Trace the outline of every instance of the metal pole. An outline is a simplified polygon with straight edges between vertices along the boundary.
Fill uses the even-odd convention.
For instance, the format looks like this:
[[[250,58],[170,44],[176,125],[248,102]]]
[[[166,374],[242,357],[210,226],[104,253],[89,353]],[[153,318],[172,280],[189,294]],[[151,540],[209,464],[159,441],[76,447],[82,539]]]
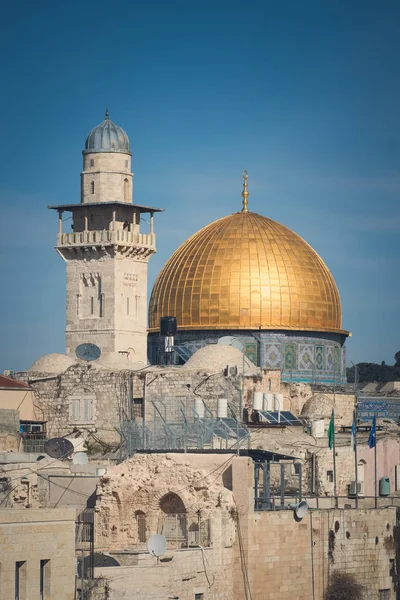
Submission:
[[[375,508],[377,508],[378,501],[378,497],[377,492],[378,492],[377,467],[377,446],[376,431],[375,433],[375,437],[374,456],[374,461],[375,481]],[[375,422],[376,424],[376,419]]]
[[[356,495],[356,508],[358,508],[359,499],[358,484],[358,464],[357,441],[357,429],[358,411],[358,407],[357,398],[356,396],[356,401],[354,413],[354,421],[355,425],[354,440],[355,448],[354,446],[355,466],[355,475]]]
[[[85,554],[83,550],[82,549],[81,562],[81,600],[84,600],[84,562]]]
[[[335,427],[334,412],[334,408],[333,411],[333,468],[334,484],[334,488],[335,508],[338,508],[337,488],[336,479],[336,455],[335,434]]]
[[[238,417],[242,422],[243,406],[244,384],[245,370],[245,346],[243,341],[242,352],[242,380],[240,392],[239,407],[239,413]]]

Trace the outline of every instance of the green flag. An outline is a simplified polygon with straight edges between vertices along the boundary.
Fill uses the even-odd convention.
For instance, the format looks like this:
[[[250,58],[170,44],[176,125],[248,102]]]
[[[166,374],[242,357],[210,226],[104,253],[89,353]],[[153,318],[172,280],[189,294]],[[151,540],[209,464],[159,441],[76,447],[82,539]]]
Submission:
[[[331,449],[333,448],[334,434],[334,410],[332,410],[332,413],[328,429],[328,433],[329,447]]]

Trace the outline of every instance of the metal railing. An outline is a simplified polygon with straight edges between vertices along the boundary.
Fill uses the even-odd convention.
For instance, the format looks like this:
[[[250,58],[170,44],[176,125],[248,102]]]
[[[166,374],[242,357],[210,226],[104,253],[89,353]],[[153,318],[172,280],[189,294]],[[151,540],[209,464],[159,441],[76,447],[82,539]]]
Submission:
[[[23,451],[27,453],[39,453],[44,452],[44,447],[47,437],[45,433],[22,433],[22,439]]]
[[[210,532],[210,524],[208,519],[195,518],[191,518],[185,513],[160,514],[158,521],[157,533],[165,536],[169,549],[189,547],[208,547],[211,545]]]
[[[117,243],[154,247],[155,245],[155,233],[139,233],[123,230],[118,230],[114,231],[110,230],[95,230],[93,231],[89,231],[62,233],[58,234],[57,241],[58,246],[84,245],[89,244],[106,244],[119,244]]]

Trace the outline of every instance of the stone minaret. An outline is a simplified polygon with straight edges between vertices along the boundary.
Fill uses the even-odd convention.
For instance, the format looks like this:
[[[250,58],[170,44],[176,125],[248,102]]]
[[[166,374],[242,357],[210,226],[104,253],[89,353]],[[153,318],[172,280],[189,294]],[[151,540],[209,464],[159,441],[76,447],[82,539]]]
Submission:
[[[154,214],[162,209],[133,204],[133,175],[131,171],[131,155],[128,136],[124,131],[110,120],[107,110],[105,120],[88,134],[83,154],[83,170],[81,174],[81,203],[49,207],[58,210],[59,224],[56,250],[65,261],[67,267],[66,290],[66,353],[74,358],[76,346],[86,342],[98,345],[103,354],[114,352],[129,353],[129,358],[135,362],[140,361],[147,363],[147,279],[148,261],[156,250],[153,224]],[[140,230],[141,213],[150,213],[149,231],[145,233]],[[72,221],[66,220],[71,230],[63,233],[63,215],[66,211],[72,213]]]

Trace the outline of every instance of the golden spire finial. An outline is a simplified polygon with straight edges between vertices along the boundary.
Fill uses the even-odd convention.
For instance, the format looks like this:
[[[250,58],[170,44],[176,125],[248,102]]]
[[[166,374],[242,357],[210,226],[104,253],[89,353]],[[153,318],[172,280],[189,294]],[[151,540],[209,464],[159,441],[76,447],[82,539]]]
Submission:
[[[243,205],[242,212],[248,212],[248,200],[247,200],[249,193],[247,189],[248,183],[247,184],[248,178],[248,173],[245,169],[242,174],[243,180],[243,189],[242,193],[243,201]]]

